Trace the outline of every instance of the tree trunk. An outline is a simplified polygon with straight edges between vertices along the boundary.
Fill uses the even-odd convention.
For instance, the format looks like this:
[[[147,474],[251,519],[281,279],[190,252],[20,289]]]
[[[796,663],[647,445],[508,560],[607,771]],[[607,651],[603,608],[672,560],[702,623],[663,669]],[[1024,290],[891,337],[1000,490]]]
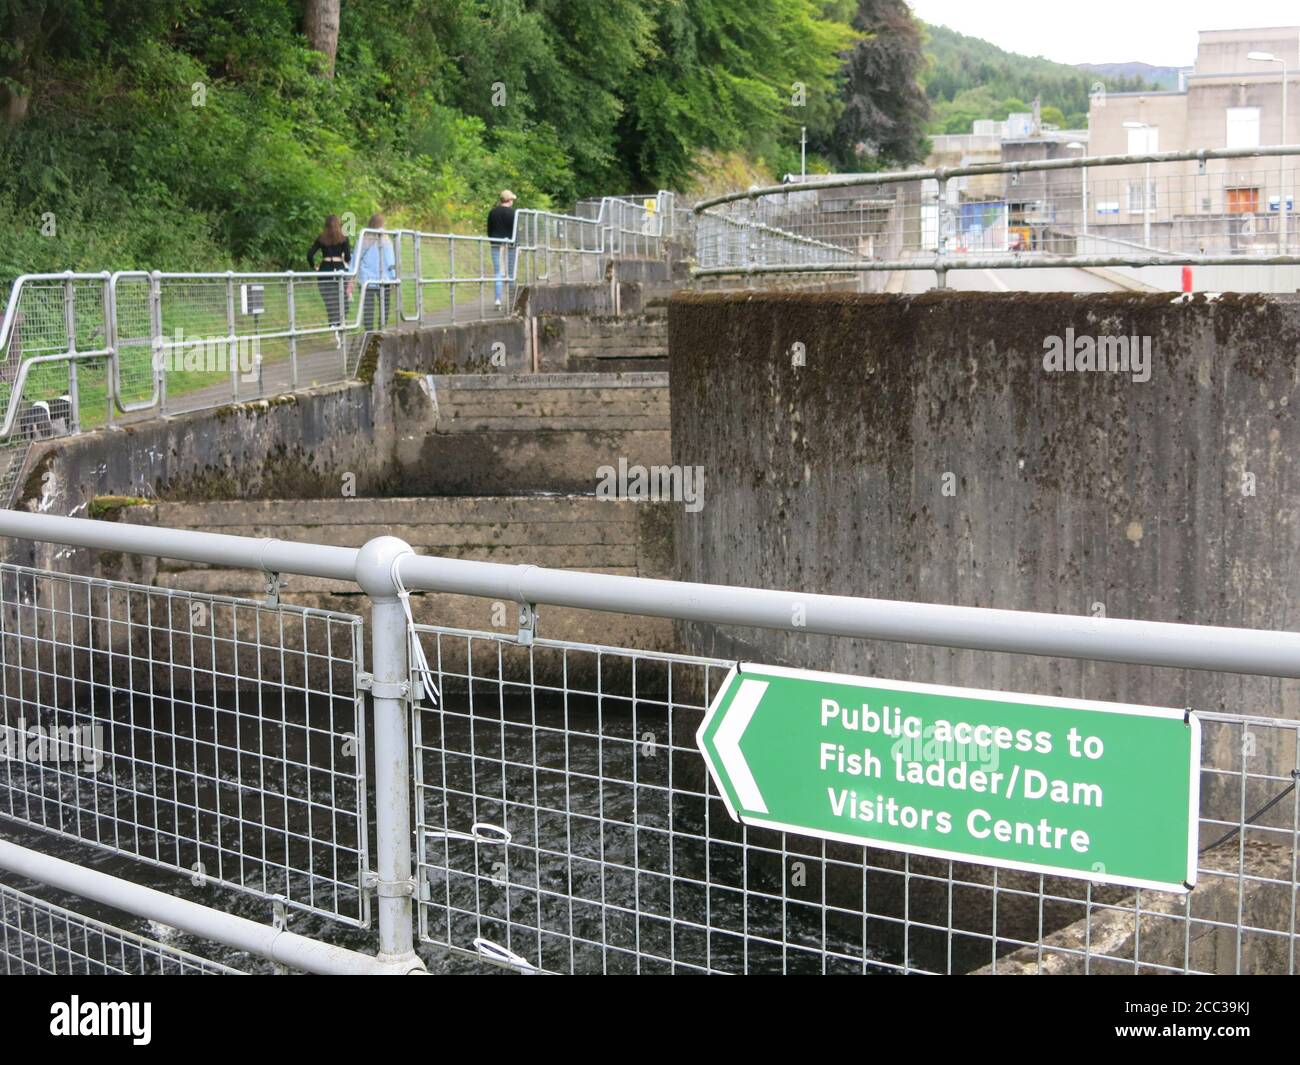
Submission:
[[[32,92],[31,76],[34,65],[44,53],[48,37],[60,19],[56,13],[52,25],[47,25],[47,4],[34,2],[22,6],[9,16],[3,30],[8,34],[6,63],[0,65],[0,76],[7,78],[8,84],[0,87],[0,124],[14,128],[23,123],[27,116]]]
[[[324,75],[332,79],[334,72],[340,24],[340,0],[306,0],[303,23],[304,33],[311,48],[323,54],[326,59]]]
[[[26,118],[30,96],[28,92],[8,88],[0,90],[0,108],[2,112],[4,125],[14,127],[20,125]]]

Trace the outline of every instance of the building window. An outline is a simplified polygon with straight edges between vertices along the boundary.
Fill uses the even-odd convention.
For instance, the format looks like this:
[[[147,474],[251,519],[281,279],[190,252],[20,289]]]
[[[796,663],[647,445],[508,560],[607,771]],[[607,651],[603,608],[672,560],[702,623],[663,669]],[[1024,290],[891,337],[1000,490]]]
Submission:
[[[1260,191],[1259,187],[1231,187],[1226,189],[1227,209],[1228,213],[1233,214],[1244,213],[1253,214],[1259,212]]]
[[[1159,132],[1158,127],[1150,126],[1145,126],[1138,128],[1131,128],[1127,130],[1128,138],[1128,154],[1151,154],[1159,151]]]
[[[1146,198],[1143,197],[1143,181],[1130,181],[1127,185],[1126,194],[1126,208],[1129,213],[1145,213],[1154,212],[1157,204],[1156,189],[1156,183],[1154,180],[1146,183]]]
[[[1256,107],[1234,107],[1226,109],[1226,148],[1256,148],[1260,146],[1260,109]]]

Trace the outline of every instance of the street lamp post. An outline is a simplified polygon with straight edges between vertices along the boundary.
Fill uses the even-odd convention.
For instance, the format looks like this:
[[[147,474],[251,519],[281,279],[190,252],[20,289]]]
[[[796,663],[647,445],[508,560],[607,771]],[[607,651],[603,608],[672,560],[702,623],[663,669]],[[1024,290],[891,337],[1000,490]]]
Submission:
[[[1277,57],[1272,53],[1259,51],[1250,51],[1247,56],[1249,60],[1275,63],[1282,67],[1281,86],[1281,129],[1278,144],[1286,145],[1288,136],[1287,113],[1287,85],[1289,72],[1285,60]],[[1288,219],[1286,169],[1286,157],[1282,155],[1279,159],[1279,250],[1284,255],[1288,249]]]

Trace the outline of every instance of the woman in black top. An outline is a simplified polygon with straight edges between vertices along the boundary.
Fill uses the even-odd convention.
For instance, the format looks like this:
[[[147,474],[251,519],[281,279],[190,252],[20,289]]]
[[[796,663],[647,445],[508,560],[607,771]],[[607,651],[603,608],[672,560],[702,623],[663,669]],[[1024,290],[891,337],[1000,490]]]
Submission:
[[[351,253],[350,242],[343,232],[339,216],[333,214],[327,217],[324,228],[309,250],[307,258],[309,268],[323,275],[345,271],[350,267]],[[341,327],[343,318],[344,300],[342,290],[343,282],[341,278],[323,276],[318,279],[318,285],[327,313],[331,327]],[[316,260],[318,252],[320,256],[319,266]]]

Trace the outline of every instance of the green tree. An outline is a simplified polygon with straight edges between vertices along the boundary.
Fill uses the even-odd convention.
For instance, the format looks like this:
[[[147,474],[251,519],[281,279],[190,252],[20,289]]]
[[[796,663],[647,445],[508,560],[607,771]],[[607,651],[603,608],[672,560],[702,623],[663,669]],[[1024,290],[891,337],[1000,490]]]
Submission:
[[[655,18],[655,51],[627,87],[619,146],[632,184],[644,187],[677,186],[689,179],[693,158],[701,148],[723,151],[741,149],[762,157],[795,151],[799,126],[834,106],[838,96],[839,54],[851,46],[856,36],[850,27],[834,19],[834,8],[812,0],[650,0]]]
[[[923,160],[929,149],[924,127],[929,116],[929,103],[917,80],[924,66],[922,31],[904,0],[860,0],[852,26],[865,35],[849,52],[845,68],[844,107],[837,126],[832,151],[844,166],[861,166],[865,157],[878,165],[909,165]]]

